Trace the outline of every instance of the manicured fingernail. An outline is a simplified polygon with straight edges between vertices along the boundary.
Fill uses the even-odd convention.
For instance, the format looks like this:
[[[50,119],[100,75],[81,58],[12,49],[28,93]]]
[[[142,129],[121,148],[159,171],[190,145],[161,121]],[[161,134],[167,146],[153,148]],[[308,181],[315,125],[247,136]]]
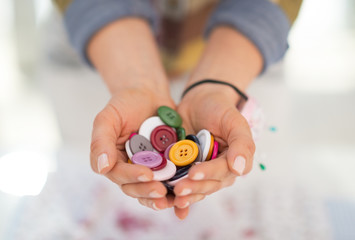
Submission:
[[[100,174],[101,172],[104,168],[105,168],[109,166],[109,164],[108,157],[106,153],[101,154],[98,158],[98,170]]]
[[[138,176],[137,179],[141,182],[148,182],[151,180],[145,175],[140,175],[142,176]]]
[[[152,198],[161,198],[165,196],[161,194],[156,191],[153,191],[149,193],[149,196]]]
[[[245,165],[246,161],[244,157],[240,156],[237,156],[235,160],[233,165],[233,169],[239,173],[239,175],[242,175],[244,171],[245,167]]]
[[[204,173],[200,172],[196,173],[192,178],[194,180],[202,180],[204,177],[205,176]]]
[[[155,203],[152,204],[153,209],[158,211],[161,210],[161,209],[157,207]]]
[[[187,202],[180,208],[185,208],[189,206],[190,204],[191,203]]]
[[[191,189],[185,188],[180,192],[181,193],[177,195],[181,196],[185,196],[191,193],[193,191]]]

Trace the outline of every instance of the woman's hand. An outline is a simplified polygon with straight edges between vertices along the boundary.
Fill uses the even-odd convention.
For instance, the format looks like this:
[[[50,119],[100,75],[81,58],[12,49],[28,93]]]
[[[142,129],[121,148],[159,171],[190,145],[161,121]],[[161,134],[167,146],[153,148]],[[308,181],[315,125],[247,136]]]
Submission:
[[[163,184],[153,180],[153,173],[149,168],[139,165],[126,163],[128,158],[125,149],[125,142],[128,140],[130,133],[137,132],[142,122],[148,118],[156,114],[157,108],[162,105],[167,105],[174,109],[174,103],[170,98],[162,99],[157,97],[160,95],[141,89],[134,89],[121,92],[113,96],[105,108],[96,116],[93,128],[90,157],[92,169],[96,172],[104,175],[119,186],[123,192],[127,195],[138,199],[141,204],[156,210],[163,209],[168,207],[168,201],[165,196],[167,191]]]
[[[193,203],[203,199],[207,195],[211,194],[225,187],[233,184],[237,176],[241,176],[247,174],[252,169],[255,147],[247,121],[243,117],[236,108],[237,99],[237,95],[232,89],[227,86],[211,84],[205,84],[192,89],[184,98],[178,108],[178,110],[184,121],[184,126],[189,133],[196,133],[202,129],[208,129],[219,144],[220,148],[220,153],[216,159],[193,166],[190,170],[187,178],[182,180],[175,186],[174,191],[176,195],[174,202],[176,215],[181,218],[185,218],[188,213],[188,207]]]
[[[156,209],[163,209],[172,205],[172,200],[165,197],[166,190],[162,183],[153,180],[153,173],[149,168],[138,165],[128,164],[124,144],[130,134],[137,131],[144,120],[156,114],[157,108],[162,105],[166,105],[175,108],[173,101],[171,100],[167,78],[160,60],[159,52],[149,25],[143,18],[129,17],[112,22],[103,28],[93,37],[88,45],[87,53],[89,58],[102,77],[112,95],[111,99],[107,105],[97,116],[94,123],[91,147],[91,165],[94,171],[103,174],[118,185],[125,194],[138,199],[141,204]]]

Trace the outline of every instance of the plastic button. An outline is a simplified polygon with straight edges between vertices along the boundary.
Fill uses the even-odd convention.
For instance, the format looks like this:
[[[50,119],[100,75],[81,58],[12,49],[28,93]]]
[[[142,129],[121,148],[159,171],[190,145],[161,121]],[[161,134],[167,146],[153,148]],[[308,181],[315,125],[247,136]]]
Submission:
[[[212,155],[214,144],[214,138],[212,134],[210,134],[211,136],[211,141],[208,154],[206,160],[210,160]]]
[[[143,151],[135,153],[131,159],[134,164],[137,164],[142,165],[147,167],[152,168],[159,166],[163,160],[159,153],[148,151]]]
[[[137,133],[131,133],[129,137],[130,140],[134,135],[137,135]]]
[[[127,155],[129,159],[132,159],[133,154],[131,150],[129,144],[130,146],[130,140],[127,140],[125,144],[125,148]]]
[[[167,160],[167,165],[162,169],[157,171],[153,171],[153,180],[158,181],[164,181],[168,179],[169,179],[175,175],[176,171],[176,166],[171,161]]]
[[[207,155],[208,155],[211,143],[211,135],[209,131],[205,129],[201,129],[203,130],[199,131],[197,135],[196,135],[200,142],[200,145],[202,149],[203,155],[202,153],[203,158],[202,161],[205,161],[207,159]]]
[[[200,142],[198,138],[194,135],[190,134],[191,135],[187,135],[185,139],[191,140],[192,141],[200,145]]]
[[[187,139],[186,138],[186,132],[184,128],[182,127],[180,127],[176,129],[177,134],[179,142],[181,140]]]
[[[219,145],[217,141],[214,141],[213,154],[212,152],[211,160],[216,158],[218,154]]]
[[[139,135],[134,135],[129,141],[129,146],[133,154],[138,153],[136,152],[147,151],[153,151],[153,147],[149,140],[144,137],[145,136]]]
[[[189,164],[189,165],[178,168],[177,169],[175,174],[171,179],[170,177],[169,181],[173,181],[179,179],[188,174],[189,169],[192,167],[192,164]]]
[[[182,119],[178,113],[174,110],[169,107],[165,106],[162,106],[158,108],[158,115],[164,123],[168,125],[169,126],[176,128],[180,127],[182,123]]]
[[[172,144],[167,147],[169,148],[166,148],[165,152],[164,150],[164,157],[169,160],[171,160],[169,158],[169,154],[171,147],[176,143],[172,143]]]
[[[151,168],[152,171],[157,171],[163,169],[167,164],[167,159],[164,157],[162,157],[162,161],[160,165],[155,167]]]
[[[151,134],[154,129],[159,126],[165,125],[165,123],[157,116],[153,116],[155,117],[151,117],[145,120],[140,127],[138,134],[143,136],[147,138],[148,139],[150,139]]]
[[[188,177],[187,175],[184,176],[178,179],[170,181],[167,182],[168,185],[172,187],[170,188],[172,188],[179,182],[184,179]]]
[[[202,154],[202,150],[199,144],[197,144],[199,152],[198,151],[198,155],[195,161],[196,162],[202,162],[203,160]]]
[[[197,158],[198,154],[198,148],[197,144],[190,140],[181,140],[173,145],[169,153],[169,159],[177,166],[185,166],[191,163]]]
[[[165,125],[164,125],[156,128],[152,131],[150,140],[153,146],[156,150],[160,152],[164,152],[167,147],[171,144],[176,142],[177,141],[177,137],[176,133],[172,128]]]

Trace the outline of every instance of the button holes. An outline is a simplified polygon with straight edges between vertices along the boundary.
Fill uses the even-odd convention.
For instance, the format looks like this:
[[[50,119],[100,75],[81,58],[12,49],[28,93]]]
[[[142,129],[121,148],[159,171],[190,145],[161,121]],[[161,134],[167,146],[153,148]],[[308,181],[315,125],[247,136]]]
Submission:
[[[161,136],[160,140],[162,141],[163,139]]]
[[[184,150],[180,150],[180,153],[184,152],[182,151]]]
[[[185,149],[185,153],[186,152],[189,150]]]
[[[184,156],[182,155],[184,154],[180,154],[180,157]]]
[[[187,156],[187,153],[185,153],[184,156]]]

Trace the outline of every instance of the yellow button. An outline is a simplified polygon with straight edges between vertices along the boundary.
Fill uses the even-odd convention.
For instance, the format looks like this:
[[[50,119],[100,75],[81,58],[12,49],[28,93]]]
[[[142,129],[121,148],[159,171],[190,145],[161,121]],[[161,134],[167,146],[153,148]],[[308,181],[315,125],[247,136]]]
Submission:
[[[190,140],[181,140],[173,145],[170,150],[169,152],[169,156],[170,160],[171,161],[177,166],[185,166],[191,163],[197,158],[198,154],[198,147],[195,142],[194,142]]]
[[[214,138],[212,134],[210,134],[211,136],[211,143],[209,149],[208,155],[207,156],[206,161],[211,159],[212,154],[214,145]]]

